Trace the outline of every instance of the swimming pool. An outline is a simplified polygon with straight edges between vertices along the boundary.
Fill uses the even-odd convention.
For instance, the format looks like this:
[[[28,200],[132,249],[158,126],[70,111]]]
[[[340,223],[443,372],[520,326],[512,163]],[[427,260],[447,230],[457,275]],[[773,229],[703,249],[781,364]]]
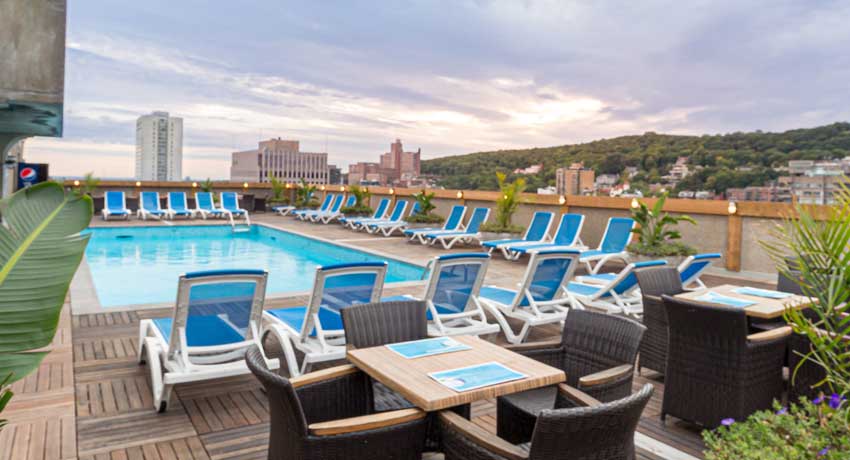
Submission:
[[[267,295],[309,291],[312,287],[317,267],[341,263],[384,260],[381,256],[254,224],[248,232],[232,233],[230,226],[113,227],[87,229],[92,235],[86,250],[86,258],[100,305],[106,307],[175,302],[178,276],[191,271],[236,268],[262,268],[269,272]],[[414,265],[390,259],[385,282],[413,281],[421,279],[423,268]]]

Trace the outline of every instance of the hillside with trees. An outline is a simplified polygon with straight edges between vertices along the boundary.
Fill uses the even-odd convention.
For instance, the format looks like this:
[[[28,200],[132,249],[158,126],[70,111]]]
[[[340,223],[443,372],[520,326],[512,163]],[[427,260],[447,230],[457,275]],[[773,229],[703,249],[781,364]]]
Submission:
[[[666,135],[649,132],[642,135],[625,136],[580,144],[551,147],[482,152],[431,159],[422,162],[422,173],[440,177],[439,184],[447,188],[497,190],[496,171],[505,172],[511,180],[514,170],[537,164],[544,164],[540,174],[525,176],[529,190],[554,184],[556,169],[580,161],[600,174],[620,174],[628,166],[638,167],[640,173],[630,180],[633,187],[644,188],[649,184],[660,182],[679,156],[688,156],[691,169],[702,166],[678,185],[677,190],[713,190],[719,193],[731,187],[744,187],[750,185],[762,185],[780,175],[774,168],[786,166],[788,161],[800,159],[817,160],[840,158],[850,155],[850,123],[842,122],[814,128],[797,129],[779,133],[756,132],[695,136]]]

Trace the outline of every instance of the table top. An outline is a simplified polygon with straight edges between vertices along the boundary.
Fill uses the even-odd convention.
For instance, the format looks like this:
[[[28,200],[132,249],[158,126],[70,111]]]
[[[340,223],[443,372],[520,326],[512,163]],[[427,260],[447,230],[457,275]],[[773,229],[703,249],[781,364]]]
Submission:
[[[384,346],[350,350],[346,353],[350,362],[373,378],[401,394],[409,401],[425,411],[436,411],[481,400],[556,384],[566,381],[565,373],[561,370],[547,365],[473,336],[455,336],[451,338],[461,343],[469,345],[472,349],[411,359],[407,359]],[[429,373],[460,368],[490,362],[496,362],[528,376],[522,379],[457,393],[428,376]]]
[[[773,299],[736,293],[734,290],[745,286],[725,284],[719,286],[687,292],[675,295],[674,297],[704,303],[708,303],[695,299],[709,291],[727,296],[752,301],[757,303],[744,308],[747,316],[766,319],[770,319],[777,318],[782,316],[786,308],[790,307],[799,309],[806,308],[812,301],[804,296],[794,295],[781,299]]]

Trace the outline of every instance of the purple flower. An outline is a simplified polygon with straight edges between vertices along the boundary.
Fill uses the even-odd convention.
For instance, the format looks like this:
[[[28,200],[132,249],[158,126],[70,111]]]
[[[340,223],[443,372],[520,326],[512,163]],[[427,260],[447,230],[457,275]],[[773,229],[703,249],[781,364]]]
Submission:
[[[787,409],[786,407],[782,407],[782,408],[776,411],[775,414],[778,415],[783,415],[787,413]]]
[[[823,396],[819,396],[813,400],[812,403],[816,405],[820,405],[823,401],[824,400]]]
[[[721,420],[721,424],[724,426],[730,426],[735,423],[735,419],[733,418],[726,418]]]
[[[829,447],[827,446],[819,451],[818,453],[818,457],[822,457],[826,455],[827,455],[828,451],[829,451]]]
[[[831,409],[838,409],[845,398],[845,397],[842,396],[838,394],[832,394],[830,398],[828,403]]]

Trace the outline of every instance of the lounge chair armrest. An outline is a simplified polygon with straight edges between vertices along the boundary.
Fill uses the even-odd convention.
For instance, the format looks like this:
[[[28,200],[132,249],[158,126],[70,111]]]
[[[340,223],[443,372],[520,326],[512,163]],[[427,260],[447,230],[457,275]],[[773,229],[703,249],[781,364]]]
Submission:
[[[290,382],[293,388],[297,388],[316,383],[331,379],[336,378],[355,373],[359,371],[357,367],[353,365],[341,365],[312,372],[290,379]]]
[[[561,396],[564,397],[579,406],[586,407],[593,407],[601,404],[601,402],[580,390],[563,383],[558,385],[558,390]]]
[[[528,454],[516,445],[510,443],[487,431],[458,414],[450,411],[441,411],[439,415],[441,423],[448,429],[456,432],[482,448],[509,460],[524,460],[528,459]]]
[[[792,329],[788,326],[778,328],[762,332],[751,334],[747,336],[747,341],[757,343],[764,342],[774,340],[786,337],[792,333]]]
[[[643,294],[643,298],[649,300],[659,303],[659,304],[663,302],[662,298],[659,296],[658,296]]]
[[[614,367],[581,377],[579,381],[580,386],[584,387],[588,387],[605,384],[628,376],[633,372],[633,366],[629,364],[625,364]]]
[[[308,427],[310,434],[316,436],[330,436],[383,428],[425,418],[427,413],[419,409],[413,408],[386,412],[377,413],[363,416],[354,417],[331,421],[310,424]]]
[[[518,353],[522,353],[528,351],[533,351],[545,349],[557,349],[561,347],[561,340],[559,337],[558,339],[545,341],[530,342],[508,345],[504,345],[505,349]]]

